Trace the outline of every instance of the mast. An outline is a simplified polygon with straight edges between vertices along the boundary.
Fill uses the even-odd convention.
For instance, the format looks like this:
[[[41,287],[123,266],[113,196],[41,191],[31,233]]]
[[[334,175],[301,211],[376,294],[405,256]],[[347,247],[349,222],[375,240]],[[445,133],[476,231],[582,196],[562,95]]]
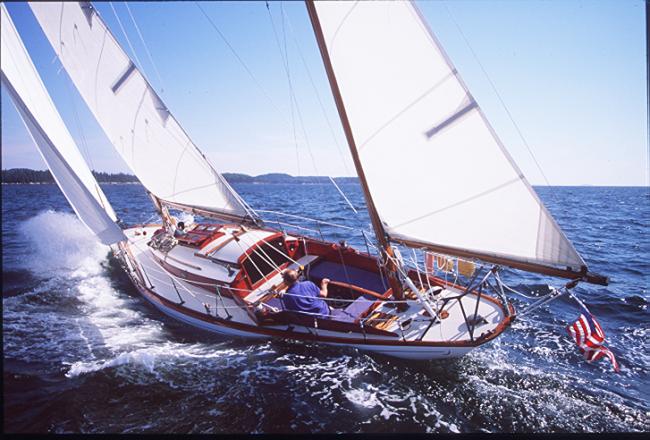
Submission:
[[[441,45],[412,1],[376,2],[308,2],[307,6],[348,141],[369,207],[378,239],[383,235],[392,243],[521,269],[604,284],[607,278],[589,272],[584,261],[513,160]],[[388,179],[395,169],[409,169],[409,179]]]
[[[305,0],[305,2],[326,72],[346,138],[362,188],[373,228],[382,252],[381,258],[385,260],[388,273],[389,283],[395,297],[400,301],[403,297],[403,289],[396,276],[396,267],[393,258],[394,254],[374,203],[358,153],[356,144],[339,88],[328,53],[319,19],[312,0]]]

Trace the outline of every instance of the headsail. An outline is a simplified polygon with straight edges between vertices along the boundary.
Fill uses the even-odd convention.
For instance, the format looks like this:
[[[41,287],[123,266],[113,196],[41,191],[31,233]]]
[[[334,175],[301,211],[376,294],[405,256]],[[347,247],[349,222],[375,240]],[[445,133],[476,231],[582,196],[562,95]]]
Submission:
[[[255,214],[212,166],[191,140],[135,65],[120,46],[90,3],[34,2],[30,6],[53,48],[84,100],[118,152],[147,189],[157,197],[165,201],[239,218],[251,217]]]
[[[584,273],[585,263],[549,213],[503,146],[465,85],[413,4],[409,2],[340,2],[318,1],[313,4],[336,80],[339,87],[368,185],[385,229],[392,240],[414,246],[420,246],[454,255],[474,257],[531,269],[541,267],[562,268],[570,273]]]
[[[1,61],[2,83],[6,88],[54,178],[82,222],[106,244],[112,244],[126,239],[120,227],[115,223],[116,215],[92,174],[55,107],[25,48],[4,4],[1,4]]]

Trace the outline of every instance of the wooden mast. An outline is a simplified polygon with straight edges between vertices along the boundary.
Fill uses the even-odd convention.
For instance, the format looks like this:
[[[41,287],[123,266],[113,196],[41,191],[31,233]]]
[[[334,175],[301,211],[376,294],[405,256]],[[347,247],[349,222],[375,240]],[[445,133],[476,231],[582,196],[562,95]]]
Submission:
[[[403,299],[403,289],[396,275],[396,267],[393,259],[394,253],[391,247],[377,211],[367,183],[347,114],[327,49],[319,19],[314,5],[313,0],[305,0],[305,2],[329,82],[346,138],[363,191],[372,225],[380,246],[384,254],[382,257],[385,261],[388,274],[388,280],[394,296],[399,300]]]

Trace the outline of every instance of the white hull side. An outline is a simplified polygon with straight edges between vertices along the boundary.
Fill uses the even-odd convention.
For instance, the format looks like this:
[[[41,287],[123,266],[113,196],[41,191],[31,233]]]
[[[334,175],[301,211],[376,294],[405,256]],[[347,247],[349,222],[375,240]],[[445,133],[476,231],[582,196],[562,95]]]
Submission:
[[[356,348],[363,351],[367,351],[397,358],[412,360],[429,360],[457,358],[463,356],[475,347],[446,347],[383,345],[365,344],[338,343],[319,341],[318,343],[333,346]],[[218,334],[224,336],[242,338],[253,340],[264,340],[273,339],[274,337],[253,332],[243,331],[220,325],[206,322],[192,317],[168,307],[150,297],[150,294],[144,293],[140,287],[136,285],[139,292],[145,299],[166,315],[179,321],[205,331]],[[290,340],[292,338],[281,338]]]
[[[459,344],[459,339],[464,333],[461,322],[448,319],[444,322],[447,326],[444,330],[439,324],[424,331],[419,338],[409,333],[418,329],[404,330],[405,335],[412,339],[406,343],[393,339],[389,340],[377,335],[346,334],[324,329],[316,330],[316,336],[309,328],[293,327],[291,331],[285,326],[259,326],[231,299],[225,297],[220,305],[215,303],[216,298],[214,294],[176,279],[177,286],[183,294],[182,299],[177,289],[173,288],[169,281],[162,278],[164,269],[153,259],[153,254],[144,244],[152,234],[156,227],[147,227],[147,235],[135,235],[135,228],[125,230],[129,240],[124,248],[128,256],[115,248],[119,258],[127,267],[125,271],[142,296],[164,314],[178,321],[202,330],[228,337],[256,340],[282,339],[287,340],[315,342],[333,346],[348,347],[402,359],[419,360],[447,359],[461,357],[477,346]],[[231,321],[224,320],[225,316],[222,306],[229,310],[233,317]],[[436,343],[432,338],[441,339],[448,336],[449,345],[442,341]],[[203,309],[209,303],[213,308]],[[490,304],[491,310],[496,308]]]

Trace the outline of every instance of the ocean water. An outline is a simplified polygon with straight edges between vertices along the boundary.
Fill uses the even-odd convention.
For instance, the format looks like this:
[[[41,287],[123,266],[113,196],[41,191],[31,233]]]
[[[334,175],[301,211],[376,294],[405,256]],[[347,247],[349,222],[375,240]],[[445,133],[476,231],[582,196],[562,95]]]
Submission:
[[[282,341],[256,343],[222,338],[196,330],[167,318],[142,299],[109,256],[108,248],[99,244],[79,222],[56,185],[2,185],[3,326],[4,432],[284,433],[291,432],[597,432],[650,431],[650,191],[646,188],[565,187],[536,189],[592,270],[612,277],[609,287],[581,285],[575,290],[599,320],[622,369],[617,375],[606,360],[588,365],[566,335],[565,326],[579,315],[576,306],[562,298],[516,321],[501,337],[458,360],[421,362],[397,360],[349,349]],[[235,187],[254,208],[297,213],[358,228],[370,229],[365,211],[354,215],[331,185],[263,185],[241,184]],[[103,190],[125,223],[147,222],[155,212],[140,185],[105,185]],[[540,291],[563,282],[527,273],[506,273],[510,285],[525,292]],[[353,184],[341,186],[357,209],[364,205],[359,186]],[[346,239],[365,250],[363,241],[324,227],[320,232],[332,240]]]

